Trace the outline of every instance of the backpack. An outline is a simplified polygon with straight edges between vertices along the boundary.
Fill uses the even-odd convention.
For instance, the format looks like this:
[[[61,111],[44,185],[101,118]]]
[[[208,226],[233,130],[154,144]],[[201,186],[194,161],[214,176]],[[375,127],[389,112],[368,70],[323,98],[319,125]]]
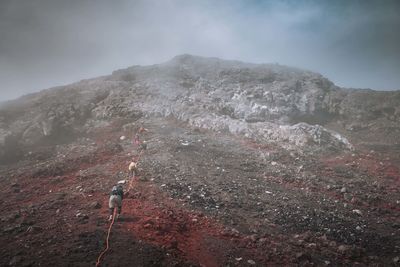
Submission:
[[[113,186],[112,191],[112,193],[110,194],[114,195],[118,195],[118,190],[117,186]]]

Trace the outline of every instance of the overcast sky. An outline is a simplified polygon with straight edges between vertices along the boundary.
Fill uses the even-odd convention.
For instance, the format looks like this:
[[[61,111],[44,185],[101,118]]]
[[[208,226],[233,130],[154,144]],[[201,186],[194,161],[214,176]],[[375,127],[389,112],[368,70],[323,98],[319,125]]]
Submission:
[[[278,63],[312,70],[323,74],[339,86],[383,90],[400,89],[400,1],[394,0],[330,0],[295,0],[277,1],[243,0],[220,1],[216,0],[142,0],[0,0],[0,100],[14,98],[23,94],[58,85],[66,84],[83,79],[111,73],[113,70],[129,66],[164,62],[176,55],[186,53],[261,63]]]

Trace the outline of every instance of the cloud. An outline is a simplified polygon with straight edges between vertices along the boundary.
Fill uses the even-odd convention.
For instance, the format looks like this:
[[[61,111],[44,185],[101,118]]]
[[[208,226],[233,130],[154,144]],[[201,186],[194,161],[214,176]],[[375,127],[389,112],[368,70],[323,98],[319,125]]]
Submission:
[[[3,0],[0,4],[0,78],[1,99],[12,98],[31,91],[110,73],[116,69],[138,64],[152,64],[165,61],[178,54],[186,53],[255,62],[273,62],[305,68],[322,73],[339,85],[351,87],[368,87],[376,89],[400,89],[400,37],[397,33],[400,25],[400,5],[398,1],[318,1],[314,0],[258,1],[222,1],[144,0],[140,1],[118,0],[114,1],[98,0],[73,0],[69,1],[45,0],[18,1],[12,0]]]

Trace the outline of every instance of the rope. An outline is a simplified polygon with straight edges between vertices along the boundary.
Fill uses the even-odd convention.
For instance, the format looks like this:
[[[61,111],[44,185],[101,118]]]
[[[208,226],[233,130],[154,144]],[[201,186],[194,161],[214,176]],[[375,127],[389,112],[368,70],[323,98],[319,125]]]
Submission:
[[[141,155],[142,155],[144,150],[141,150],[136,160],[136,163],[138,163],[140,159]]]
[[[108,231],[106,241],[106,247],[100,254],[98,258],[96,263],[96,267],[100,266],[101,259],[105,253],[106,253],[109,248],[109,239],[112,227],[114,223],[117,210],[118,209],[114,208],[112,220],[108,229]]]
[[[117,210],[118,209],[114,208],[112,220],[108,229],[108,231],[106,241],[106,247],[100,254],[98,258],[96,263],[96,267],[100,266],[101,260],[101,259],[108,250],[109,248],[109,239],[112,227],[114,223]],[[142,149],[139,154],[136,160],[136,163],[138,163],[141,156],[142,156],[144,149]],[[135,139],[138,137],[138,133],[140,132],[140,128],[138,132],[135,136]],[[140,141],[138,140],[135,140],[135,142],[138,141],[140,145]],[[147,129],[144,129],[144,131],[147,131]]]

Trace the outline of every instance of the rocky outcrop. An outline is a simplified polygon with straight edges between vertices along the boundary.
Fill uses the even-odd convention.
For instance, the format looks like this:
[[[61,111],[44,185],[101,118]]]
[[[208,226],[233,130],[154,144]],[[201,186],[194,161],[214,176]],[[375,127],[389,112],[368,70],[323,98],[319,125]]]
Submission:
[[[253,64],[187,55],[182,55],[162,64],[147,66],[137,66],[115,71],[112,75],[83,81],[67,86],[46,90],[3,104],[0,108],[0,146],[4,147],[12,141],[13,145],[30,146],[35,144],[65,142],[96,127],[108,124],[119,117],[133,122],[142,116],[172,116],[194,126],[246,136],[264,142],[273,142],[287,149],[295,149],[303,151],[319,149],[353,149],[346,137],[356,136],[360,140],[375,141],[368,132],[388,134],[387,142],[396,143],[400,127],[400,92],[380,92],[339,88],[320,74],[275,64]]]

